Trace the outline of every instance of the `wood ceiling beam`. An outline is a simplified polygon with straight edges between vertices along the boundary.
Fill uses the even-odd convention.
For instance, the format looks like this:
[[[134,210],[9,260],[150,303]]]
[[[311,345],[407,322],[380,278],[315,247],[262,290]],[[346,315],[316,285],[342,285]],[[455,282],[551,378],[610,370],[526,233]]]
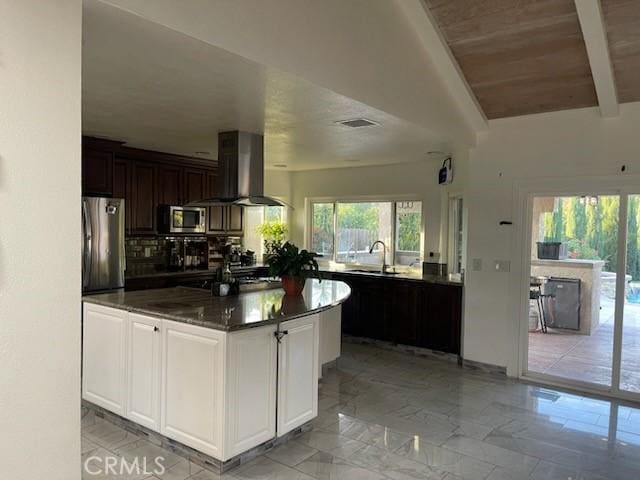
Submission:
[[[397,3],[413,26],[422,44],[427,52],[435,68],[446,85],[464,117],[476,134],[488,131],[488,125],[487,118],[465,78],[446,41],[427,7],[422,0],[399,0]]]
[[[602,117],[612,117],[619,115],[619,104],[613,68],[610,56],[605,24],[600,0],[575,0],[577,12],[583,35],[601,113]]]

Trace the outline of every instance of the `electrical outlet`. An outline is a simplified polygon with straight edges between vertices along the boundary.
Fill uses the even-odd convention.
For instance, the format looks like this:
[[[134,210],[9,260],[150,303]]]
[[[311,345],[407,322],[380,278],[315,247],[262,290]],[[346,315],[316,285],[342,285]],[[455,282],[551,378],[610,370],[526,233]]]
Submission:
[[[510,270],[510,261],[506,260],[495,260],[494,263],[494,267],[495,271],[504,272],[509,272]]]
[[[476,258],[472,259],[472,270],[475,271],[481,271],[482,269],[482,260],[479,258]]]

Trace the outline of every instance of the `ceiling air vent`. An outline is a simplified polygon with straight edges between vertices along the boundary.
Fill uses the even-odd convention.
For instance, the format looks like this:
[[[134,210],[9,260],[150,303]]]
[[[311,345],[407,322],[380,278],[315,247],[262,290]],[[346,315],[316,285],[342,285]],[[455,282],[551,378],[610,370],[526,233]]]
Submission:
[[[353,119],[342,121],[335,122],[348,127],[355,128],[374,126],[379,124],[370,120],[363,118],[359,118]]]

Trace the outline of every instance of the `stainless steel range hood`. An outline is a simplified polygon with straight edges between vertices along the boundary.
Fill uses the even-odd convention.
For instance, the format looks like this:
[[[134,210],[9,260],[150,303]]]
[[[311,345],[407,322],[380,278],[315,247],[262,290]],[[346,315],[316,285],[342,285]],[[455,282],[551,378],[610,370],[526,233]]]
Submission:
[[[219,173],[217,189],[220,195],[191,202],[187,205],[201,207],[227,205],[254,206],[284,206],[283,202],[264,195],[264,178],[263,135],[237,131],[223,132],[218,135],[218,163]]]

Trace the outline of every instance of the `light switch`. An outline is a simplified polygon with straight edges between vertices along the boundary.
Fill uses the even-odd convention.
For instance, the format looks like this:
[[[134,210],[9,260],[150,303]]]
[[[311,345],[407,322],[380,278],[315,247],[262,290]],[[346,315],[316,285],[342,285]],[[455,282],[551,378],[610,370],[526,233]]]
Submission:
[[[481,271],[482,269],[482,260],[479,258],[473,258],[472,261],[472,270],[475,271]]]
[[[510,270],[510,261],[506,260],[495,260],[494,263],[494,267],[496,271],[503,272],[509,272]]]
[[[145,247],[144,250],[144,255],[146,258],[151,257],[151,248],[149,247]]]

